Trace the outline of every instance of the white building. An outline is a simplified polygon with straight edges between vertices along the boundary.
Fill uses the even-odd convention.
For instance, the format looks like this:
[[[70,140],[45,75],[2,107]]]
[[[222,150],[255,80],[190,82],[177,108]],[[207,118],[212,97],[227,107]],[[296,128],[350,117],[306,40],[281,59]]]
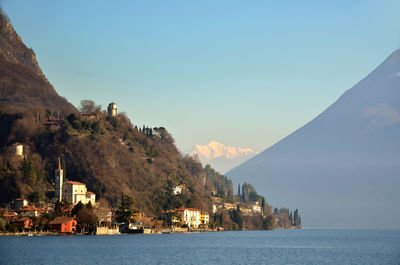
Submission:
[[[177,186],[173,188],[173,195],[177,195],[182,193],[183,189],[185,188],[185,184],[180,184],[182,185],[177,185]]]
[[[12,145],[12,146],[14,150],[16,156],[21,157],[25,156],[23,154],[23,144],[17,142]]]
[[[85,184],[75,181],[67,181],[63,183],[63,193],[62,195],[64,200],[74,205],[78,203],[79,201],[84,204],[88,204],[90,202],[93,206],[95,203],[95,194],[92,192],[88,192]]]
[[[197,228],[198,228],[201,223],[201,211],[200,209],[190,208],[181,208],[176,210],[176,212],[180,214],[180,220],[184,225],[185,223],[188,227]]]
[[[108,107],[108,115],[111,117],[117,117],[118,112],[117,111],[116,103],[113,102],[109,104]]]

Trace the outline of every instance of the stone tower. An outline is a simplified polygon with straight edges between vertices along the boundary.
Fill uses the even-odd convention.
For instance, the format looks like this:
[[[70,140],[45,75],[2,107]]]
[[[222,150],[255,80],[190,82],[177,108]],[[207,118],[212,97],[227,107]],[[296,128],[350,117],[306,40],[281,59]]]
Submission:
[[[108,107],[108,115],[111,117],[116,117],[117,115],[117,108],[115,103],[113,102],[109,104]]]
[[[55,196],[59,202],[60,201],[62,200],[63,179],[63,171],[61,167],[60,157],[59,159],[58,157],[58,169],[55,170]]]
[[[23,145],[19,143],[15,143],[14,145],[15,151],[15,155],[21,157],[23,157]]]

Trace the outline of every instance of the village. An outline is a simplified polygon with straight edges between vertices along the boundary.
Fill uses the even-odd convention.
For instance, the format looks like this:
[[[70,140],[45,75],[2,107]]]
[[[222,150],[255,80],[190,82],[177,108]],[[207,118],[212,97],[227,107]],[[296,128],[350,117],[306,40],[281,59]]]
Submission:
[[[121,205],[117,207],[111,207],[102,199],[98,200],[95,193],[88,190],[86,184],[78,181],[66,179],[60,158],[56,158],[58,167],[54,169],[53,182],[54,191],[48,192],[46,201],[34,203],[25,198],[17,198],[5,204],[4,208],[0,208],[0,228],[4,235],[40,235],[47,234],[69,235],[84,234],[107,235],[138,233],[148,234],[198,232],[231,230],[284,228],[299,227],[300,222],[297,209],[293,214],[286,209],[275,209],[272,216],[272,209],[268,209],[269,213],[265,212],[267,208],[263,199],[254,192],[257,198],[252,200],[241,198],[239,189],[238,194],[226,199],[226,196],[217,196],[215,189],[210,195],[211,201],[211,207],[205,210],[181,207],[162,211],[159,216],[149,216],[132,206],[133,199],[126,195],[122,194]],[[25,162],[24,144],[16,142],[12,146],[11,150],[16,158]],[[59,118],[49,118],[42,123],[50,130],[57,130],[61,125],[63,120]],[[186,185],[181,183],[171,188],[171,196],[179,196],[186,192]],[[108,105],[107,112],[108,117],[118,117],[117,105],[113,102]],[[80,112],[81,118],[92,120],[98,118],[98,111]],[[243,218],[249,219],[251,223],[258,223],[253,225],[243,225]],[[268,220],[267,226],[259,223]],[[268,219],[267,214],[273,217]]]

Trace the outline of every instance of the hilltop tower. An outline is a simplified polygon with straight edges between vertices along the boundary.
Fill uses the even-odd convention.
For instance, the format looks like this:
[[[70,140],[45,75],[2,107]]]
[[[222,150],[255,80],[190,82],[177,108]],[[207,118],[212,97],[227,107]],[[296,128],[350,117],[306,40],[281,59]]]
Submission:
[[[55,170],[55,196],[59,202],[60,201],[62,200],[63,179],[63,171],[61,167],[60,157],[59,159],[58,157],[58,169]]]
[[[117,108],[115,103],[113,102],[109,104],[108,107],[108,115],[111,117],[116,117],[117,115]]]

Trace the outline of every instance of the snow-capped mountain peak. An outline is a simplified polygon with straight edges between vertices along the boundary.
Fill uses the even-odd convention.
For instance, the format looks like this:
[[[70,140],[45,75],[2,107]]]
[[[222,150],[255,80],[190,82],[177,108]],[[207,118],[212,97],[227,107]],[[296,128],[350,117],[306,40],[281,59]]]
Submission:
[[[203,164],[210,164],[218,171],[223,173],[236,166],[257,154],[257,152],[249,148],[242,148],[231,146],[226,146],[216,141],[212,141],[205,145],[196,144],[190,153],[192,155],[197,155]]]

